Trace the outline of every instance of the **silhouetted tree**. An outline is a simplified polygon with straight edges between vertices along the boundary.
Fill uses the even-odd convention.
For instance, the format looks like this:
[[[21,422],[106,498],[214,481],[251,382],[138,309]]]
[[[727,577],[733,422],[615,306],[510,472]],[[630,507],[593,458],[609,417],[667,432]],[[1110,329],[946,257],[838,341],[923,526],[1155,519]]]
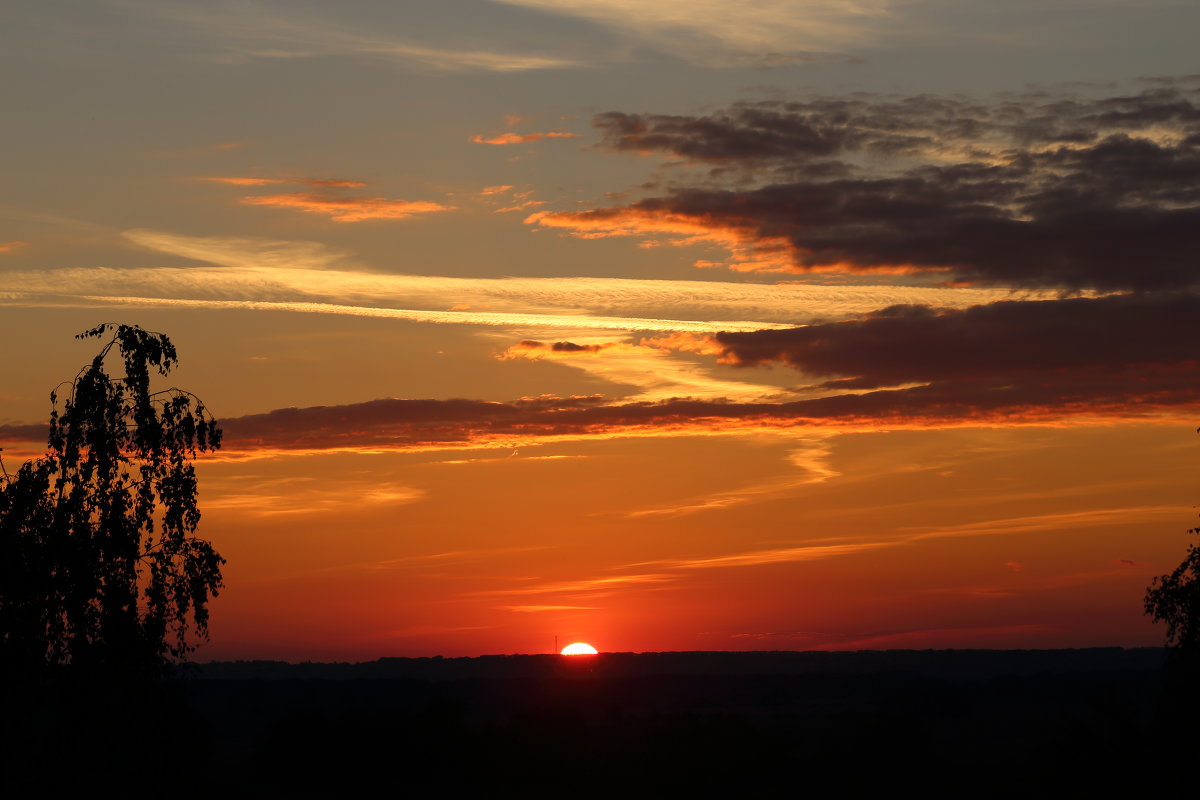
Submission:
[[[1163,622],[1167,625],[1166,644],[1170,650],[1173,667],[1188,672],[1200,670],[1200,545],[1190,544],[1184,559],[1173,572],[1154,578],[1144,598],[1145,611],[1156,622]],[[1200,535],[1200,528],[1192,528],[1188,533]]]
[[[151,392],[151,371],[166,376],[178,360],[169,337],[134,326],[103,324],[80,334],[75,338],[110,338],[71,383],[60,413],[57,392],[52,393],[47,453],[0,479],[0,665],[24,671],[67,665],[77,674],[156,675],[194,648],[193,637],[207,637],[208,601],[220,589],[222,559],[210,544],[193,535],[200,517],[193,460],[198,452],[217,450],[222,432],[198,398],[177,388]],[[105,365],[110,354],[122,361],[124,377],[109,377]]]

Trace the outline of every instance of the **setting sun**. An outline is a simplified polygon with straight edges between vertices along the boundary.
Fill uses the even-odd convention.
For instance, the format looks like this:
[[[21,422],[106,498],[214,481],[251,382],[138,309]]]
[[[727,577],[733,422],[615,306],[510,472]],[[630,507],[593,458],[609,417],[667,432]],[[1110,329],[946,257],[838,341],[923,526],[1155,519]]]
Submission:
[[[597,649],[587,643],[577,642],[568,645],[561,650],[561,655],[593,655],[598,654]]]

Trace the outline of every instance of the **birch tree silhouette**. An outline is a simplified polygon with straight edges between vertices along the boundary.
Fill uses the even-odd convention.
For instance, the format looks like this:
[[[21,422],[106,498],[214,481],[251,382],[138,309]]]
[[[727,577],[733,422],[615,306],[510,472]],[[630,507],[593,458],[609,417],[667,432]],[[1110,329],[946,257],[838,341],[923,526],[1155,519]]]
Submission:
[[[178,357],[169,337],[133,326],[104,323],[75,337],[107,340],[95,357],[67,384],[60,411],[58,390],[52,393],[47,452],[0,479],[0,662],[14,672],[64,668],[84,674],[159,675],[207,636],[208,600],[222,588],[221,557],[208,542],[194,536],[200,517],[194,459],[200,453],[219,449],[222,431],[197,396],[175,387],[152,391],[151,375],[168,376]],[[109,361],[117,361],[124,375],[109,375]]]

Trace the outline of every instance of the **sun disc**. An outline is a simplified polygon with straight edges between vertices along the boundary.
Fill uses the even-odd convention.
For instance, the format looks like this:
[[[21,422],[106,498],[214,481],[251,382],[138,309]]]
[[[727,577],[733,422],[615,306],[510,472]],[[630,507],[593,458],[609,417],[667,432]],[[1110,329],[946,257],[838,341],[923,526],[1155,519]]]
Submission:
[[[580,642],[576,642],[568,645],[561,650],[561,655],[593,655],[598,654],[597,649],[586,643]]]

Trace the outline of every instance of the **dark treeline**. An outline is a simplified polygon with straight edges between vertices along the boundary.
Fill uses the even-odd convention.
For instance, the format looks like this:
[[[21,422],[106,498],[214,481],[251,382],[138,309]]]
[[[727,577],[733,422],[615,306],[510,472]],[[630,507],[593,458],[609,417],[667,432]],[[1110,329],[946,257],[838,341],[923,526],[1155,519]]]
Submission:
[[[14,732],[11,713],[3,769],[6,782],[83,789],[174,782],[191,792],[276,797],[357,795],[384,789],[398,795],[466,790],[501,796],[556,794],[658,796],[833,792],[850,797],[911,787],[928,796],[1050,796],[1136,790],[1191,758],[1197,744],[1194,719],[1164,694],[1161,648],[1054,651],[892,651],[845,653],[689,653],[603,654],[597,657],[513,656],[381,660],[357,664],[291,664],[259,661],[210,663],[136,694],[89,696],[87,686],[28,707],[33,728]]]
[[[196,676],[203,679],[350,679],[413,678],[438,681],[471,678],[542,677],[583,674],[612,677],[640,675],[784,675],[826,672],[857,674],[898,671],[930,676],[976,679],[1009,674],[1027,674],[1054,671],[1140,670],[1160,668],[1165,655],[1161,647],[1132,648],[1111,647],[1055,650],[944,650],[828,651],[710,651],[638,653],[606,653],[598,658],[567,658],[554,655],[495,655],[455,658],[383,658],[367,662],[332,662],[234,661],[192,665]]]

